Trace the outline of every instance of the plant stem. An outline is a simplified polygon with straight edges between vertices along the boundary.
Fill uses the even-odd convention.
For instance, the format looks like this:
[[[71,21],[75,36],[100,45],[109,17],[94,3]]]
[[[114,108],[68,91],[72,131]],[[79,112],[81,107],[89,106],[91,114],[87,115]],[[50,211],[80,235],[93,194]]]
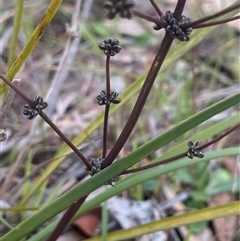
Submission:
[[[110,86],[110,55],[107,55],[106,62],[106,92],[109,97],[111,91]]]
[[[164,38],[162,42],[155,58],[149,71],[138,98],[130,116],[125,126],[115,144],[110,152],[106,158],[102,163],[102,168],[104,168],[110,165],[115,159],[128,139],[136,124],[150,92],[157,75],[168,52],[173,41],[173,39],[169,34],[165,34]]]
[[[9,86],[23,99],[33,108],[35,107],[35,105],[33,101],[29,98],[16,86],[2,74],[0,72],[0,78]]]
[[[174,161],[181,158],[186,157],[186,152],[182,153],[178,155],[162,160],[148,165],[132,169],[128,170],[125,171],[120,174],[120,175],[133,173],[141,171],[148,169],[164,164]]]
[[[102,155],[103,160],[106,156],[107,146],[107,140],[108,124],[108,119],[110,107],[110,105],[106,105],[105,107],[104,120],[103,135],[103,140]]]
[[[149,0],[156,11],[160,17],[163,15],[162,11],[161,11],[154,0]]]
[[[199,24],[199,25],[193,27],[193,29],[203,28],[206,27],[210,27],[212,26],[226,23],[237,20],[238,19],[240,19],[240,15],[237,15],[237,16],[221,20],[208,23]]]
[[[16,93],[13,89],[10,88],[8,92],[4,101],[0,110],[0,129],[2,129],[2,126],[5,119],[7,113],[10,108],[11,105]],[[20,82],[20,81],[16,79],[17,80],[13,80],[12,83],[17,86],[19,86]]]
[[[190,24],[183,26],[183,29],[191,27],[194,28],[198,25],[210,20],[221,16],[237,9],[240,8],[240,4],[235,4],[237,5],[231,6],[221,11],[216,13],[216,14],[211,15],[198,20],[194,21]]]
[[[88,196],[84,196],[70,205],[70,206],[64,214],[55,228],[51,234],[46,240],[47,241],[55,241],[60,235],[66,227],[74,215],[78,210],[81,206],[87,197]]]
[[[8,68],[9,70],[14,61],[16,56],[16,52],[18,40],[18,37],[21,25],[22,15],[23,17],[24,0],[20,0],[16,1],[15,13],[13,29],[13,33],[11,39],[9,54],[8,59]]]
[[[173,42],[173,38],[166,32],[166,33],[155,58],[152,64],[145,81],[139,95],[135,105],[129,118],[125,126],[115,144],[106,158],[102,163],[102,169],[110,165],[115,159],[122,148],[125,144],[133,130],[137,122],[151,90],[154,82],[158,73],[167,54]],[[174,16],[178,19],[180,19],[182,13],[185,5],[186,0],[178,0],[174,13]]]
[[[109,104],[105,106],[104,120],[103,135],[103,143],[102,154],[102,158],[104,158],[106,157],[107,143],[107,139],[108,125],[108,121],[110,106],[110,104]],[[110,96],[111,91],[110,82],[110,55],[107,55],[106,62],[106,92],[107,96]]]
[[[185,6],[186,0],[178,0],[178,1],[175,8],[174,13],[175,14],[173,14],[176,19],[179,20],[180,20],[182,14]]]
[[[183,152],[183,153],[177,155],[160,161],[144,166],[141,167],[128,170],[125,171],[120,174],[120,175],[134,173],[136,172],[145,170],[151,168],[168,163],[176,160],[187,156],[187,152]],[[238,124],[234,126],[224,133],[211,141],[195,149],[197,150],[201,150],[217,142],[231,133],[236,130],[240,127],[240,123],[238,123]]]
[[[91,171],[91,166],[87,159],[86,158],[78,149],[62,132],[61,131],[48,117],[44,112],[40,112],[39,114],[49,125],[62,139],[77,155],[84,163],[89,171],[90,169]]]
[[[203,145],[198,147],[198,148],[195,149],[200,150],[201,150],[217,142],[228,135],[232,132],[236,130],[240,127],[240,123],[237,124],[221,135],[209,142]]]
[[[136,16],[140,18],[156,24],[164,28],[164,26],[165,28],[167,24],[162,20],[158,18],[151,16],[148,15],[139,11],[136,9],[132,9],[132,13]]]
[[[71,141],[64,135],[61,131],[48,117],[45,113],[41,111],[39,114],[50,126],[63,140],[78,156],[84,163],[89,170],[91,169],[91,166],[87,159],[85,157]],[[33,108],[35,108],[35,103],[30,99],[16,86],[3,75],[0,72],[0,78],[8,85],[22,98]]]

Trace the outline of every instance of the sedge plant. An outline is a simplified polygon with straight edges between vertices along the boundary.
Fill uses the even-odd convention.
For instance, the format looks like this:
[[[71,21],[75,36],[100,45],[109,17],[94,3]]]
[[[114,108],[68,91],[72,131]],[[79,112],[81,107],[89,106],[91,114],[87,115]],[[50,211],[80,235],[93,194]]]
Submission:
[[[161,175],[177,168],[208,160],[223,155],[235,155],[240,153],[236,148],[228,149],[214,153],[205,153],[205,149],[240,128],[239,122],[230,125],[227,131],[223,128],[218,136],[203,144],[196,139],[190,139],[182,152],[172,153],[168,156],[154,160],[151,164],[142,167],[130,168],[144,158],[215,115],[238,104],[240,100],[240,94],[233,95],[195,114],[118,160],[117,158],[133,131],[145,106],[159,72],[164,65],[168,54],[174,41],[181,41],[183,45],[191,41],[191,35],[193,31],[215,26],[239,19],[239,16],[233,16],[239,8],[240,4],[236,3],[220,12],[198,20],[193,20],[183,15],[186,0],[178,0],[174,10],[169,10],[164,13],[154,0],[149,0],[158,17],[150,16],[138,10],[133,1],[129,0],[110,0],[105,2],[103,7],[107,9],[107,18],[112,19],[118,16],[130,19],[136,17],[154,23],[153,30],[166,32],[163,38],[159,40],[159,45],[153,61],[139,88],[139,94],[134,106],[118,138],[111,148],[108,143],[109,131],[109,116],[112,110],[116,110],[124,101],[125,96],[113,91],[111,87],[111,60],[116,55],[121,55],[122,46],[120,40],[112,38],[105,39],[99,46],[106,58],[105,63],[106,88],[99,93],[96,97],[97,104],[104,107],[104,111],[101,117],[103,124],[101,156],[97,157],[86,157],[77,147],[75,140],[70,140],[44,112],[49,105],[40,95],[31,99],[16,86],[11,81],[22,65],[22,56],[26,60],[47,26],[46,21],[40,30],[39,24],[35,30],[39,35],[33,34],[26,46],[12,65],[6,75],[1,73],[0,77],[5,84],[1,83],[1,93],[5,94],[7,86],[16,92],[26,103],[22,112],[29,121],[39,116],[49,125],[78,157],[84,163],[86,171],[91,177],[70,190],[49,204],[43,207],[3,236],[2,241],[19,240],[26,237],[43,224],[62,211],[67,210],[58,222],[53,222],[47,227],[33,235],[29,240],[33,241],[40,240],[55,241],[67,225],[72,221],[93,207],[110,197],[120,192],[122,187],[126,188],[144,181],[139,177],[151,178],[147,175],[153,175],[153,167],[157,167],[155,175]],[[199,216],[203,218],[195,219],[198,213],[189,214],[194,222],[226,216],[239,214],[238,203],[236,202],[224,207],[219,206],[214,215],[214,209],[201,210],[204,214],[209,212],[212,216]],[[113,186],[110,192],[101,195],[95,203],[85,201],[89,194],[102,185],[108,185]],[[184,224],[191,223],[191,220],[175,224],[173,216],[173,223],[168,226],[157,225],[150,231],[146,229],[144,233],[175,227]],[[121,175],[131,174],[135,173],[135,182],[129,183],[127,178],[115,183],[116,178]],[[50,16],[46,15],[49,23],[57,9],[49,12]],[[169,164],[162,167],[162,173],[158,167],[164,164]],[[52,1],[48,8],[55,8]],[[62,1],[58,1],[58,7]],[[119,240],[114,238],[110,240]]]

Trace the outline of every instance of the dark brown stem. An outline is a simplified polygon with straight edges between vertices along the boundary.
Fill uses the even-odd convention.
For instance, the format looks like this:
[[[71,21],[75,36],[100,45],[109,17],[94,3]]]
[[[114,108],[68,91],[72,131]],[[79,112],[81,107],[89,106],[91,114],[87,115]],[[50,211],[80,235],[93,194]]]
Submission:
[[[149,0],[156,11],[158,14],[160,18],[163,14],[161,10],[159,8],[154,0]]]
[[[165,159],[164,160],[153,163],[152,164],[141,167],[128,170],[125,171],[120,174],[121,175],[126,174],[135,173],[139,171],[147,170],[147,169],[162,165],[168,163],[169,163],[176,160],[187,156],[187,152],[185,152],[180,154],[179,154],[175,156]],[[217,142],[225,137],[231,133],[236,130],[240,127],[240,123],[234,126],[224,133],[211,141],[195,149],[198,150],[202,150],[207,147]]]
[[[158,18],[150,16],[139,11],[135,9],[132,9],[132,13],[136,16],[142,19],[146,20],[155,24],[164,28],[164,26],[165,28],[167,24],[165,22]]]
[[[162,42],[155,58],[149,71],[138,98],[130,116],[124,128],[112,149],[106,158],[102,163],[102,168],[104,168],[110,165],[115,159],[122,148],[125,144],[137,122],[149,94],[152,88],[153,84],[165,58],[168,52],[173,41],[173,39],[170,35],[166,34]]]
[[[103,145],[102,154],[102,158],[105,158],[106,157],[107,145],[107,140],[108,124],[108,119],[110,107],[110,105],[106,105],[105,110],[104,117],[104,121],[103,136]]]
[[[84,196],[70,205],[70,206],[67,210],[62,217],[54,230],[51,234],[46,240],[47,241],[53,241],[57,240],[57,239],[66,227],[74,215],[83,203],[87,197],[88,196]]]
[[[234,21],[238,19],[240,19],[240,15],[237,15],[237,16],[221,20],[208,23],[206,23],[200,24],[192,28],[195,29],[207,27],[213,26],[221,24],[224,24],[229,22]]]
[[[0,129],[2,129],[2,126],[5,119],[7,113],[10,108],[11,105],[14,98],[16,94],[16,92],[12,89],[10,88],[8,92],[4,101],[0,110]],[[20,82],[19,80],[13,80],[13,82],[12,83],[17,86],[19,86]],[[1,143],[1,139],[0,141]]]
[[[47,116],[44,112],[40,111],[39,115],[47,122],[50,126],[63,140],[78,156],[84,163],[89,170],[91,170],[91,166],[90,164],[85,157],[70,140],[63,134],[60,130]],[[30,99],[18,88],[10,81],[4,76],[4,75],[0,74],[0,78],[8,85],[22,98],[33,108],[35,108],[35,106],[34,102]]]
[[[240,127],[240,123],[237,124],[221,135],[209,142],[203,145],[198,147],[198,148],[195,149],[200,150],[201,150],[217,142],[228,135],[232,132],[236,130]]]
[[[191,27],[194,28],[196,28],[196,26],[210,20],[221,16],[237,9],[240,7],[240,4],[238,4],[233,6],[232,6],[221,11],[217,13],[203,18],[192,22],[191,24],[186,25],[182,27],[183,29]]]
[[[111,91],[110,86],[110,55],[107,55],[106,62],[106,90],[107,96],[109,96]]]
[[[178,1],[175,8],[174,13],[175,14],[173,14],[176,19],[179,20],[180,20],[181,17],[185,6],[186,0],[178,0]]]
[[[89,170],[91,170],[91,166],[87,159],[86,158],[78,149],[62,132],[60,130],[48,117],[45,113],[41,111],[39,114],[44,120],[44,121],[48,123],[49,125],[62,139],[78,156],[84,163],[88,169]]]
[[[0,78],[9,86],[23,99],[33,108],[35,108],[35,105],[33,101],[29,98],[21,91],[20,91],[18,87],[16,86],[2,74],[0,72]]]
[[[161,161],[144,166],[141,167],[128,170],[125,171],[120,174],[120,175],[134,173],[136,172],[145,170],[151,168],[164,164],[168,163],[173,161],[184,157],[188,155],[187,154],[185,151],[184,153],[182,153],[178,155],[165,159]]]
[[[105,107],[104,119],[103,136],[103,143],[102,154],[102,158],[104,158],[106,157],[107,145],[107,141],[108,125],[108,121],[110,106],[110,104],[107,104]],[[111,92],[110,81],[110,55],[107,55],[106,62],[106,93],[109,98]]]
[[[145,81],[139,95],[135,105],[129,118],[123,130],[120,135],[115,144],[106,158],[102,163],[102,169],[107,167],[113,162],[124,145],[132,132],[137,122],[151,90],[154,82],[158,73],[167,54],[171,46],[173,39],[168,33],[166,33],[162,42],[155,58],[152,64]],[[186,0],[178,0],[175,10],[174,15],[177,19],[180,19],[183,10],[185,5]]]

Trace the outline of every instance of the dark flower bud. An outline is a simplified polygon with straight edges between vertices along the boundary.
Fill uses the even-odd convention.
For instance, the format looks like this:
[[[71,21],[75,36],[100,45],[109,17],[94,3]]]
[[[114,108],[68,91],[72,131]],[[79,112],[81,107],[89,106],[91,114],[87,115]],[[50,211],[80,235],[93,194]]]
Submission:
[[[161,16],[161,20],[162,20],[167,24],[165,28],[165,30],[169,33],[172,38],[176,38],[181,41],[188,41],[189,39],[189,35],[191,34],[192,30],[192,28],[181,28],[185,25],[187,25],[191,23],[191,19],[186,17],[187,16],[182,15],[180,21],[176,21],[178,20],[174,17],[172,12],[168,10],[165,14]],[[155,25],[153,28],[156,30],[160,30],[161,28],[161,26]]]
[[[88,171],[89,175],[90,175],[92,176],[101,171],[101,166],[102,158],[90,158],[89,162],[91,165],[91,169],[92,170]]]
[[[91,165],[91,170],[88,170],[86,169],[89,174],[89,175],[93,176],[102,170],[101,167],[102,161],[105,159],[101,157],[98,158],[91,158],[90,157],[89,162]],[[114,178],[112,179],[106,183],[105,184],[105,185],[109,185],[114,186],[114,184],[117,180],[117,178]]]
[[[108,10],[107,16],[109,19],[113,19],[118,13],[122,18],[126,18],[130,19],[132,16],[132,15],[130,11],[130,7],[131,9],[134,5],[134,2],[131,0],[108,0],[107,2],[106,0],[103,6],[103,7]]]
[[[97,101],[98,104],[101,105],[110,105],[110,103],[117,104],[118,104],[122,101],[118,98],[118,93],[116,92],[111,92],[111,93],[108,97],[105,91],[104,90],[99,93],[101,94],[96,97]]]
[[[23,114],[27,116],[28,119],[32,119],[38,115],[41,111],[47,107],[47,103],[43,101],[43,98],[39,96],[37,96],[32,100],[35,105],[35,107],[34,108],[29,105],[30,104],[25,104],[23,112]]]
[[[5,130],[4,129],[0,129],[0,142],[4,142],[7,138],[7,134]]]
[[[107,39],[103,41],[105,42],[101,44],[100,43],[99,48],[103,51],[105,55],[115,56],[116,54],[120,52],[121,48],[120,44],[119,46],[119,41],[116,39]]]
[[[105,91],[101,91],[100,93],[101,94],[96,97],[97,101],[98,104],[101,105],[109,105],[110,103],[110,102]]]
[[[118,98],[116,97],[118,97],[118,93],[116,92],[111,92],[110,96],[108,98],[110,103],[117,104],[118,104],[122,101]]]
[[[197,148],[199,144],[199,142],[197,141],[192,141],[192,140],[188,142],[188,146],[189,148],[187,154],[187,156],[191,159],[193,159],[195,157],[199,158],[203,158],[204,156],[204,154],[199,150]]]

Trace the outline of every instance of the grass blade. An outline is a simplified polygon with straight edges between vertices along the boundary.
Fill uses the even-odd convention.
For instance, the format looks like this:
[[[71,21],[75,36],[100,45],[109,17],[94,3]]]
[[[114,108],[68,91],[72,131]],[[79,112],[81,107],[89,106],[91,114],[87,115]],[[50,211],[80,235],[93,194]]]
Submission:
[[[205,208],[201,210],[194,211],[187,213],[167,218],[153,222],[142,225],[132,228],[124,230],[116,231],[108,234],[108,241],[113,241],[124,240],[128,239],[142,235],[172,228],[204,221],[212,220],[217,218],[230,216],[232,215],[236,215],[240,213],[240,201],[230,203],[223,205],[221,205],[214,207]],[[97,241],[101,240],[101,237],[95,237],[85,240],[88,241]]]
[[[42,36],[45,30],[51,21],[53,17],[58,9],[62,1],[63,0],[52,0],[47,9],[41,20],[35,29],[25,46],[17,58],[11,66],[9,70],[6,75],[6,78],[12,80],[14,77],[18,72],[34,49]],[[0,95],[1,95],[7,91],[8,87],[4,82],[0,84]]]

